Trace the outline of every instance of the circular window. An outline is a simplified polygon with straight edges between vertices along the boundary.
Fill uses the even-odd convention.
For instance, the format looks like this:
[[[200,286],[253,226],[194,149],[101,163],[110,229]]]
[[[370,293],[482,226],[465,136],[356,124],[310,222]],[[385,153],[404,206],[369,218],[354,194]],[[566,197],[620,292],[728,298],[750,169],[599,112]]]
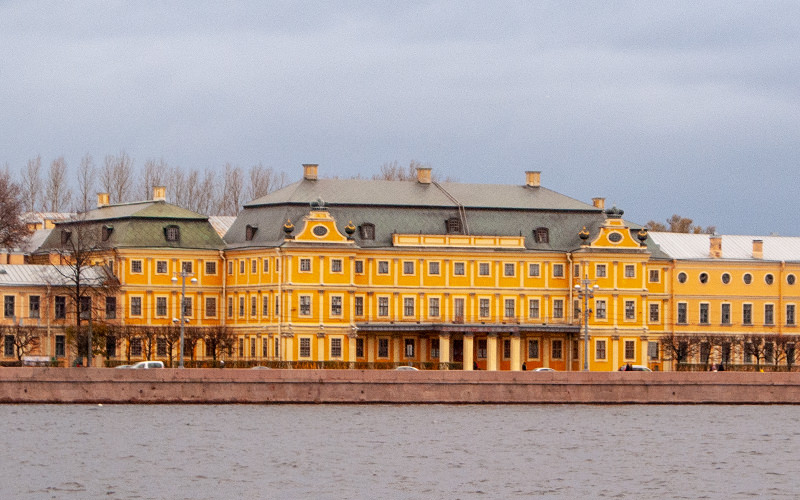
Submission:
[[[322,237],[326,235],[328,233],[328,229],[325,226],[321,225],[317,225],[312,230],[314,235],[318,237]]]
[[[791,274],[789,274],[786,279],[788,284],[790,285],[794,285],[796,281],[796,279],[795,275]]]
[[[613,232],[608,235],[607,239],[613,243],[619,243],[623,238],[622,234],[617,232]]]
[[[681,283],[685,283],[687,279],[687,277],[686,273],[682,272],[678,274],[678,281]]]
[[[721,278],[723,283],[726,284],[730,283],[731,277],[729,273],[724,273]]]
[[[771,274],[766,274],[764,278],[766,284],[768,285],[772,285],[774,281],[774,276]]]
[[[752,281],[752,275],[749,273],[745,273],[743,276],[743,280],[745,284],[750,284]]]
[[[704,272],[699,275],[699,279],[701,283],[707,283],[708,279],[708,274]]]

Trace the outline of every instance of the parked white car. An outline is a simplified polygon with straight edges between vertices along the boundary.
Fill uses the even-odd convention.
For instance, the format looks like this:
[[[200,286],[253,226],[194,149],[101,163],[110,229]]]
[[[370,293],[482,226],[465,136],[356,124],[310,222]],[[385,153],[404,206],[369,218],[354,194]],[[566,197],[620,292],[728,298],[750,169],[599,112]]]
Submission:
[[[136,363],[129,368],[133,369],[149,369],[164,368],[164,363],[161,361],[143,361]]]

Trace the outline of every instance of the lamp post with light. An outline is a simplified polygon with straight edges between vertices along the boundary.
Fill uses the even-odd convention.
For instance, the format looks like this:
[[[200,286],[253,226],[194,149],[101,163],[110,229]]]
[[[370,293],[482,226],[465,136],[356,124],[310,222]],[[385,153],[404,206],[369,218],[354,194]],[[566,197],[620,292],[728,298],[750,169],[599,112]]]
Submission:
[[[182,285],[181,291],[180,312],[180,350],[179,367],[184,369],[184,340],[185,318],[185,301],[186,277],[194,276],[192,272],[182,271],[174,274],[171,280],[173,284],[177,284],[178,280],[178,276],[180,276]],[[193,284],[197,284],[198,280],[196,278],[192,277],[190,281]]]
[[[584,305],[583,309],[584,325],[584,371],[589,371],[589,359],[588,355],[589,351],[589,316],[590,312],[589,305],[589,299],[594,297],[594,293],[600,288],[597,284],[592,285],[592,280],[589,280],[587,276],[586,278],[579,280],[578,284],[575,285],[575,289],[579,297],[583,297]]]

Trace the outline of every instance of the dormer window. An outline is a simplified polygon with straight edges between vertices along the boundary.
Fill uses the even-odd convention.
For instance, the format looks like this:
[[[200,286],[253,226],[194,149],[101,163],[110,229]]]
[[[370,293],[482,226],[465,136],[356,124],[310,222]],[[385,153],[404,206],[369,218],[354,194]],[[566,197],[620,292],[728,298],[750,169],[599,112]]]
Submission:
[[[538,243],[549,243],[549,229],[545,227],[541,227],[534,229],[533,233],[535,242]]]
[[[462,228],[461,219],[454,217],[452,217],[446,220],[446,232],[449,234],[462,234]]]
[[[72,232],[68,230],[62,230],[61,233],[61,244],[66,244],[70,242],[71,240],[71,236]]]
[[[101,230],[101,233],[102,241],[108,241],[113,231],[113,226],[111,225],[104,225]]]
[[[250,225],[246,225],[246,241],[251,241],[253,238],[259,227]]]
[[[179,241],[180,237],[180,228],[176,225],[171,225],[164,228],[164,232],[166,241],[171,242],[175,242]]]
[[[359,235],[362,240],[375,240],[375,225],[371,223],[364,223],[359,226]]]

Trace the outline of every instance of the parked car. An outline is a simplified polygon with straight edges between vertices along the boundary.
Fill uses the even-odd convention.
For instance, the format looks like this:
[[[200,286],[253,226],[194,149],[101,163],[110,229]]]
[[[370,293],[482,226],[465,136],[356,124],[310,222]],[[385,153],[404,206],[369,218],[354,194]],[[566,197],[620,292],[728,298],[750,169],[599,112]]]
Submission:
[[[114,368],[118,369],[130,369],[132,365],[127,365],[127,364],[125,365],[119,365]]]
[[[402,365],[395,368],[395,370],[400,371],[420,371],[415,367],[406,365]]]
[[[637,371],[650,372],[653,371],[649,368],[645,366],[641,365],[622,365],[619,369],[618,371]]]
[[[554,372],[557,370],[547,367],[540,367],[533,370],[535,372]]]
[[[143,361],[136,363],[129,368],[133,369],[147,369],[164,368],[164,363],[161,361]]]

